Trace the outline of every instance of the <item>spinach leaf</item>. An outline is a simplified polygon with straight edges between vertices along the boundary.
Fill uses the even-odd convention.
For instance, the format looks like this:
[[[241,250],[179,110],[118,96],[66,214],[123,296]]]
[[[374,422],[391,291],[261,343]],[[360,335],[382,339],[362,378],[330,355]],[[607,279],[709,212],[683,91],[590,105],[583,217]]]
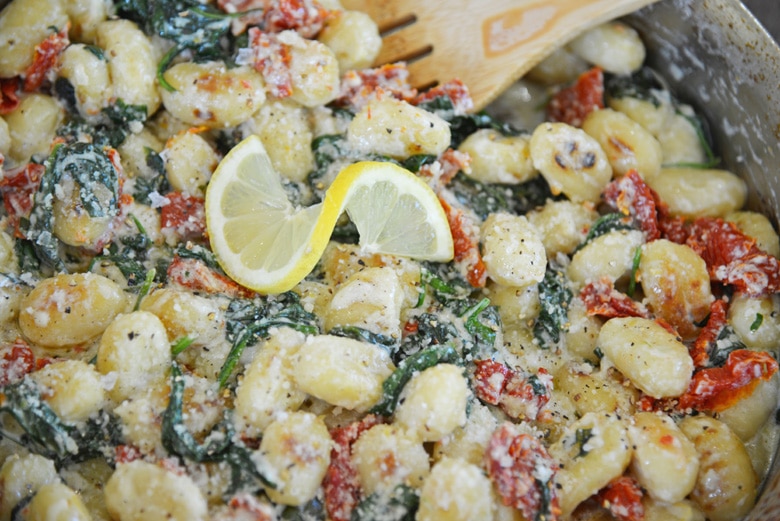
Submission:
[[[376,345],[392,352],[398,347],[398,340],[388,336],[372,332],[363,328],[355,326],[338,326],[329,330],[327,334],[345,337]]]
[[[418,306],[422,304],[429,289],[432,291],[432,296],[439,302],[446,303],[454,299],[463,299],[468,297],[473,289],[467,281],[453,265],[448,263],[440,263],[424,262],[421,275],[421,293]]]
[[[220,273],[224,273],[212,251],[201,245],[195,245],[188,246],[179,246],[173,253],[181,258],[198,260],[202,262],[211,269]]]
[[[162,87],[170,91],[176,90],[164,80],[163,73],[176,57],[185,50],[191,51],[194,61],[200,61],[224,59],[228,53],[223,39],[228,36],[232,17],[209,4],[204,4],[194,0],[120,0],[116,2],[117,11],[121,16],[138,23],[147,35],[155,35],[173,42],[173,46],[162,59],[158,66],[158,79]]]
[[[60,183],[68,177],[74,182],[74,190],[78,190],[78,196],[83,207],[91,217],[113,217],[119,214],[119,174],[101,147],[91,143],[76,142],[72,144],[57,146],[45,163],[46,167],[38,191],[35,195],[33,207],[29,219],[22,219],[21,227],[27,239],[31,242],[37,257],[44,263],[60,271],[65,271],[65,265],[59,254],[59,241],[53,234],[54,217],[53,206]]]
[[[324,505],[321,499],[316,497],[303,505],[296,507],[289,506],[284,508],[281,515],[281,519],[284,521],[326,521],[327,517]]]
[[[39,389],[32,379],[25,378],[20,381],[0,388],[0,416],[7,414],[14,418],[23,431],[21,436],[17,435],[15,429],[7,430],[4,423],[0,421],[0,436],[9,439],[33,452],[51,459],[61,465],[83,461],[104,454],[108,448],[112,448],[121,442],[121,428],[117,417],[103,412],[79,426],[63,422],[41,397]]]
[[[636,229],[631,218],[618,212],[614,212],[599,216],[591,226],[587,235],[582,243],[578,245],[574,252],[578,251],[595,239],[612,231]]]
[[[708,367],[722,367],[726,362],[730,353],[739,349],[746,349],[745,345],[740,339],[738,335],[731,325],[726,324],[720,331],[714,344],[709,347],[709,358]]]
[[[94,256],[87,271],[92,271],[93,266],[97,264],[105,265],[112,264],[118,268],[127,281],[128,286],[132,287],[149,279],[149,274],[152,273],[152,280],[148,282],[150,286],[156,276],[156,269],[147,270],[145,263],[151,242],[143,226],[137,218],[130,215],[139,230],[139,234],[122,237],[120,241],[111,243],[102,255]]]
[[[665,164],[664,167],[676,167],[699,168],[704,169],[717,167],[722,161],[715,153],[711,141],[711,135],[705,120],[698,115],[678,110],[677,114],[685,118],[692,126],[695,130],[700,145],[704,151],[705,155],[705,159],[704,163],[688,163],[684,162],[672,164]]]
[[[496,352],[496,339],[497,331],[501,330],[501,319],[497,308],[491,305],[488,297],[478,301],[471,300],[457,301],[455,308],[456,314],[464,319],[464,327],[473,336],[464,343],[464,354],[470,355],[469,359],[484,359],[491,358]]]
[[[187,429],[183,422],[183,398],[185,387],[185,382],[178,364],[174,361],[171,367],[171,390],[168,405],[162,417],[162,443],[166,450],[170,453],[195,462],[218,461],[231,443],[230,424],[226,422],[218,424],[202,444],[198,443]]]
[[[585,449],[585,446],[590,439],[594,436],[593,432],[591,428],[581,428],[576,430],[575,435],[575,443],[578,448],[578,453],[575,457],[575,459],[581,457],[586,456],[589,451]]]
[[[57,135],[65,139],[66,143],[83,142],[90,142],[100,148],[106,147],[117,148],[132,133],[134,126],[141,124],[146,120],[147,114],[146,106],[126,104],[122,99],[118,99],[110,105],[102,110],[102,121],[96,124],[88,123],[79,117],[75,117],[71,119],[57,130]]]
[[[460,171],[452,180],[448,186],[459,201],[470,208],[482,219],[486,219],[491,213],[506,212],[521,215],[536,207],[544,204],[547,199],[553,198],[549,186],[541,175],[525,183],[516,185],[493,183],[485,183],[469,177]]]
[[[243,299],[234,299],[229,304],[226,313],[226,339],[233,344],[217,378],[222,388],[226,385],[244,349],[249,345],[256,343],[259,339],[267,337],[271,328],[286,326],[307,334],[314,334],[319,333],[319,326],[317,317],[304,309],[297,294],[290,292],[275,296],[259,297],[253,300]]]
[[[428,348],[404,359],[399,363],[397,368],[383,383],[383,394],[379,402],[371,408],[369,412],[384,416],[391,416],[394,412],[403,388],[415,374],[440,363],[447,363],[462,364],[462,359],[453,346],[447,345],[441,345]]]
[[[434,155],[420,154],[411,156],[404,160],[400,161],[400,165],[404,168],[412,172],[418,172],[422,166],[433,163],[438,158]]]
[[[22,239],[16,239],[14,246],[14,250],[18,260],[19,270],[20,273],[37,273],[41,268],[41,262],[36,253],[34,245],[31,241]]]
[[[629,75],[623,75],[605,74],[605,92],[608,97],[617,99],[629,97],[652,103],[656,107],[660,106],[661,102],[656,93],[666,90],[664,86],[659,79],[658,75],[651,69],[647,67],[643,67]]]
[[[198,443],[183,423],[183,399],[185,388],[185,381],[178,364],[174,360],[171,367],[171,391],[168,405],[162,417],[162,444],[168,452],[185,460],[197,462],[214,462],[225,461],[231,468],[231,485],[228,494],[231,495],[241,488],[250,487],[258,481],[267,487],[274,488],[275,484],[265,477],[254,462],[248,449],[236,441],[235,433],[228,418],[223,419],[206,437],[203,443]]]
[[[506,123],[500,122],[485,112],[461,115],[455,114],[453,101],[447,96],[442,95],[420,103],[419,107],[435,114],[450,123],[451,135],[451,147],[456,148],[471,134],[478,130],[487,128],[495,130],[506,136],[511,136],[520,134],[519,130]]]
[[[147,166],[156,174],[149,178],[137,177],[134,186],[134,198],[139,202],[147,205],[151,204],[151,194],[155,192],[160,195],[164,194],[171,190],[167,178],[163,159],[157,152],[150,148],[145,147],[146,156],[145,158]]]
[[[572,298],[572,294],[566,283],[564,272],[548,267],[543,280],[538,286],[539,290],[540,311],[533,328],[534,336],[542,349],[550,349],[560,342],[561,332],[565,331],[568,320],[568,314],[567,309]]]
[[[390,493],[380,492],[375,492],[360,502],[352,513],[350,521],[370,521],[381,520],[404,521],[414,521],[419,504],[419,496],[413,488],[402,484],[394,488]]]
[[[405,359],[420,352],[429,347],[447,344],[459,338],[459,332],[455,325],[435,314],[429,313],[423,313],[415,318],[416,331],[405,338],[398,350],[393,356],[394,363],[399,364]]]

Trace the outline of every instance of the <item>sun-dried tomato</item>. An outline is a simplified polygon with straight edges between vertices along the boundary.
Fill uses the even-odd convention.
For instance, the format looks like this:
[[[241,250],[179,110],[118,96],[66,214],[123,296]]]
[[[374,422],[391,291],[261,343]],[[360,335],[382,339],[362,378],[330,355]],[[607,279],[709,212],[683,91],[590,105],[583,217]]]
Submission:
[[[24,238],[19,228],[20,218],[28,216],[32,209],[35,195],[40,185],[42,175],[45,171],[45,167],[41,164],[30,163],[20,168],[8,171],[0,182],[0,194],[2,195],[4,208],[9,216],[9,223],[15,230],[15,235],[20,238]]]
[[[362,433],[374,426],[383,422],[383,418],[376,415],[368,415],[361,420],[340,428],[333,429],[330,434],[335,446],[331,451],[331,459],[323,481],[324,501],[328,517],[333,521],[349,521],[353,510],[358,504],[360,497],[360,487],[357,475],[357,471],[352,462],[351,456],[352,446]]]
[[[5,115],[11,112],[17,108],[21,101],[19,94],[19,90],[21,81],[19,77],[17,77],[0,79],[0,115]]]
[[[498,405],[509,417],[535,420],[542,408],[550,399],[552,388],[552,379],[547,371],[541,368],[537,374],[527,377],[521,373],[510,368],[504,364],[489,359],[475,361],[476,367],[474,378],[477,397],[484,402],[493,405]]]
[[[261,73],[273,97],[284,98],[291,96],[293,92],[292,79],[292,73],[290,67],[292,55],[290,45],[282,42],[276,34],[264,32],[256,27],[251,27],[248,32],[250,47],[253,53],[252,62],[255,69]]]
[[[709,317],[706,325],[700,331],[697,337],[690,348],[690,353],[696,367],[703,367],[707,365],[709,361],[709,352],[711,348],[715,343],[721,331],[727,322],[727,311],[728,305],[726,301],[722,299],[717,299],[711,304]]]
[[[68,35],[70,25],[68,22],[60,32],[50,34],[45,40],[35,47],[34,54],[32,62],[25,71],[23,89],[26,92],[31,92],[36,90],[42,85],[46,78],[47,73],[57,66],[59,55],[70,43]]]
[[[455,115],[463,115],[473,110],[474,106],[473,100],[467,87],[460,79],[453,79],[445,83],[438,85],[419,94],[412,100],[412,104],[417,105],[434,99],[440,97],[446,97],[450,99],[452,103]]]
[[[36,362],[34,354],[27,343],[22,338],[18,338],[11,344],[0,347],[0,387],[17,382],[29,373],[36,369]]]
[[[206,231],[204,199],[180,192],[170,192],[164,196],[169,201],[161,209],[161,228],[164,234],[174,235],[179,241],[204,238]]]
[[[338,106],[348,108],[356,112],[373,100],[389,97],[410,102],[417,94],[417,90],[409,84],[409,71],[404,63],[393,63],[370,69],[347,71],[342,78],[340,85],[340,93],[334,104]]]
[[[469,154],[448,147],[435,162],[422,165],[417,173],[424,178],[435,189],[448,185],[453,178],[461,171],[469,172],[472,159]]]
[[[143,456],[140,450],[136,447],[132,445],[120,444],[115,447],[114,452],[115,463],[128,463],[142,458]]]
[[[294,30],[304,38],[313,38],[320,32],[329,13],[317,0],[272,0],[266,3],[263,15],[264,29],[268,32],[276,33],[286,30]]]
[[[484,287],[486,283],[486,268],[479,249],[478,229],[475,223],[469,223],[467,217],[463,211],[453,207],[439,196],[440,203],[446,214],[453,239],[454,247],[454,259],[465,266],[467,281],[474,287]]]
[[[717,412],[723,411],[742,399],[750,395],[761,380],[768,380],[778,371],[778,363],[768,352],[759,352],[746,349],[738,349],[730,353],[724,366],[702,369],[694,373],[688,389],[679,399],[678,405],[681,410],[693,409],[697,410]]]
[[[661,234],[659,226],[659,213],[663,205],[656,194],[641,177],[636,170],[629,170],[624,176],[609,183],[602,194],[604,201],[613,208],[626,215],[630,215],[646,235],[647,242],[660,238]]]
[[[485,459],[487,471],[504,505],[511,506],[520,510],[525,519],[542,519],[546,521],[556,521],[561,513],[557,491],[554,485],[554,477],[559,469],[558,465],[541,442],[533,436],[518,432],[515,425],[505,422],[494,431],[488,444]]]
[[[756,241],[739,230],[736,224],[717,218],[701,217],[684,226],[675,242],[686,244],[692,248],[702,257],[707,265],[711,279],[729,285],[750,296],[756,297],[780,291],[780,261],[762,250],[756,245]]]
[[[238,284],[231,279],[213,270],[201,261],[196,259],[182,258],[177,255],[173,259],[167,270],[167,278],[171,282],[196,291],[201,291],[211,294],[221,294],[234,297],[250,298],[256,296],[254,292]]]
[[[268,502],[263,502],[254,495],[246,492],[241,492],[232,497],[228,502],[229,512],[220,517],[220,519],[227,520],[231,519],[247,521],[271,521],[277,518],[273,508]]]
[[[603,489],[598,494],[602,507],[608,510],[614,517],[620,521],[643,521],[645,513],[642,501],[643,493],[640,486],[635,479],[625,476],[621,476],[612,481]]]
[[[604,108],[604,82],[603,71],[597,66],[580,75],[574,84],[558,92],[550,101],[546,109],[548,118],[552,121],[563,122],[576,127],[581,127],[583,122],[587,115],[596,110]]]
[[[597,281],[587,284],[581,291],[580,296],[586,306],[588,315],[599,316],[607,318],[620,317],[635,317],[650,318],[650,313],[641,302],[635,301],[627,295],[615,289],[614,285],[610,279],[605,277]]]

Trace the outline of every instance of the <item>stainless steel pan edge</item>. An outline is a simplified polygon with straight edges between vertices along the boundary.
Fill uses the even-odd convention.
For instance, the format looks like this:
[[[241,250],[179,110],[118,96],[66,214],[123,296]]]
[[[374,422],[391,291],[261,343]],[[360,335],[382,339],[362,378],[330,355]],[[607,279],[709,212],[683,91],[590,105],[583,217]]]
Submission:
[[[742,176],[749,186],[749,207],[770,216],[776,228],[780,219],[780,47],[739,0],[664,0],[627,17],[627,21],[640,32],[648,48],[648,64],[662,74],[676,94],[706,116],[716,143],[717,152],[723,159],[727,168]],[[773,462],[758,503],[746,521],[780,521],[780,458],[776,447],[766,447],[766,463]]]
[[[648,48],[648,64],[660,72],[668,80],[673,91],[706,115],[717,144],[717,151],[730,169],[744,177],[751,190],[750,207],[768,213],[777,225],[780,216],[780,48],[746,8],[737,0],[665,0],[628,17],[628,21],[639,30]]]

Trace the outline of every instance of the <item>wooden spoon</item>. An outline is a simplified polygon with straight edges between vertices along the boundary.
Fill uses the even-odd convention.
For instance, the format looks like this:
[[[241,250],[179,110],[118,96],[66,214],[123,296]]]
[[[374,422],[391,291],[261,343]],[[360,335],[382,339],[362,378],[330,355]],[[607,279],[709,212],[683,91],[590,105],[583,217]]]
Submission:
[[[344,8],[365,12],[376,22],[383,37],[383,45],[375,66],[405,60],[408,64],[412,86],[424,89],[457,77],[467,85],[475,104],[475,110],[479,110],[530,69],[551,53],[585,31],[599,24],[630,13],[657,0],[341,0]]]

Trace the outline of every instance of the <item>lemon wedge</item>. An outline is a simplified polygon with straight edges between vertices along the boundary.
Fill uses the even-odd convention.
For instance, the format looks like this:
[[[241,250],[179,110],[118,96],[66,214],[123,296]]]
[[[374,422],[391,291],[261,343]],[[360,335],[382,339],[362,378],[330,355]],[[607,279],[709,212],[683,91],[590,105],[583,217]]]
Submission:
[[[349,165],[339,173],[319,204],[304,208],[295,208],[285,193],[280,176],[274,169],[258,136],[250,136],[233,148],[219,164],[207,187],[205,205],[207,228],[212,249],[226,274],[241,285],[261,293],[279,293],[291,289],[313,269],[324,251],[339,217],[345,210],[359,231],[361,249],[368,253],[394,254],[424,260],[447,261],[453,258],[453,242],[446,216],[436,196],[429,186],[412,173],[392,163],[365,161]]]

